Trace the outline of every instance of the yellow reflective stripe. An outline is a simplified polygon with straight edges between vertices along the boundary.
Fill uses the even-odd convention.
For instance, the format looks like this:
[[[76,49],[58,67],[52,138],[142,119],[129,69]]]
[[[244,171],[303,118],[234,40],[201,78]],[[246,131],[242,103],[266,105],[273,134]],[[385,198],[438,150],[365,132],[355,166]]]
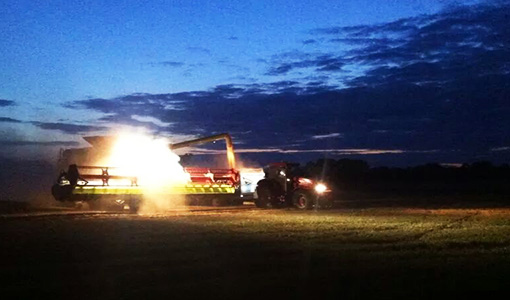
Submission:
[[[124,187],[112,186],[78,186],[73,190],[73,194],[82,195],[124,195],[128,194],[139,195],[153,192],[156,194],[235,194],[235,188],[229,185],[213,186],[187,185],[185,186],[175,186],[162,191],[147,189],[137,186],[128,186]]]
[[[82,187],[77,187],[73,190],[73,194],[108,194],[112,195],[119,194],[143,194],[143,189],[139,187],[120,187],[100,186],[86,186]]]

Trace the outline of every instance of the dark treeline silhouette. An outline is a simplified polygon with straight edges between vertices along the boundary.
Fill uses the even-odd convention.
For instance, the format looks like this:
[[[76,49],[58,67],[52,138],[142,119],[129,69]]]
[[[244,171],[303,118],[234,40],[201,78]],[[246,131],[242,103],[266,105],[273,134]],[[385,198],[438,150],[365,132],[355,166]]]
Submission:
[[[370,194],[370,197],[382,195],[402,195],[406,196],[423,195],[450,195],[454,194],[483,196],[490,195],[502,196],[510,201],[510,168],[509,164],[495,165],[489,162],[476,162],[455,167],[432,163],[428,164],[404,168],[390,167],[372,167],[366,162],[362,160],[344,159],[321,159],[302,165],[299,169],[300,174],[326,183],[332,187],[334,191],[344,194],[352,192]],[[50,188],[59,173],[56,164],[40,160],[21,160],[4,158],[0,157],[0,201],[10,200],[17,201],[33,201],[37,199],[53,200],[50,193]],[[190,155],[182,160],[184,164],[192,155]]]
[[[320,159],[300,167],[302,174],[328,183],[337,189],[345,191],[358,191],[392,193],[420,193],[437,194],[446,193],[469,194],[501,194],[510,195],[510,168],[508,164],[497,165],[484,161],[456,166],[433,163],[403,168],[393,167],[370,167],[368,163],[362,160],[342,159],[337,160],[331,159]]]
[[[0,157],[0,201],[19,201],[23,202],[44,201],[49,202],[53,201],[50,191],[50,187],[55,181],[58,174],[58,170],[55,163],[42,160],[26,160]]]

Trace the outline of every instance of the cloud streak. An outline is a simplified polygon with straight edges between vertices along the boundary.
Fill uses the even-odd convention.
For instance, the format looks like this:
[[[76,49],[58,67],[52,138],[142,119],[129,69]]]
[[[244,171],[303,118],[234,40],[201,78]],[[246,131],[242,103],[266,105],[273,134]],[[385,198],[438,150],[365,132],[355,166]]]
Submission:
[[[0,123],[22,123],[22,121],[8,117],[0,117]]]
[[[0,99],[0,107],[14,106],[15,105],[15,101],[12,100]]]
[[[177,68],[182,67],[186,64],[182,62],[172,61],[162,61],[160,62],[154,62],[149,64],[153,66],[159,66],[168,67]]]
[[[246,153],[279,153],[286,154],[309,153],[319,153],[323,154],[344,155],[369,155],[392,154],[402,154],[408,151],[396,149],[390,150],[392,149],[291,149],[269,148],[241,148],[234,151],[241,154]],[[195,154],[215,154],[213,155],[222,154],[226,154],[226,150],[215,150],[207,149],[193,148],[188,152]]]
[[[16,140],[2,140],[1,142],[0,140],[0,145],[5,146],[78,146],[79,144],[78,142],[74,141],[36,141]]]
[[[342,137],[342,134],[338,133],[329,133],[331,134],[317,135],[312,136],[312,139],[318,140],[316,139],[322,139],[335,138]]]
[[[32,124],[42,129],[51,130],[57,130],[69,134],[79,134],[88,132],[93,131],[103,131],[108,128],[103,126],[81,125],[66,123],[61,123],[41,122],[33,121]]]

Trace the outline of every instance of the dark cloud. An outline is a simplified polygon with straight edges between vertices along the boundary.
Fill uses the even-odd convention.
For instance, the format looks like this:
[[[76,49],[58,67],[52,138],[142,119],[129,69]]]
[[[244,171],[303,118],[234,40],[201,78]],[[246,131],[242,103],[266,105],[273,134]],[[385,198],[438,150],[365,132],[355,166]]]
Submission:
[[[342,66],[344,66],[344,59],[340,57],[335,57],[331,55],[322,55],[311,59],[297,60],[290,62],[278,62],[268,70],[267,75],[284,75],[293,70],[297,69],[312,68],[316,71],[336,71],[341,70]]]
[[[309,44],[313,44],[317,42],[316,40],[312,39],[308,39],[301,42],[305,45]]]
[[[1,122],[14,123],[21,123],[22,121],[15,119],[7,117],[0,117],[0,124]]]
[[[151,130],[156,133],[161,132],[168,130],[168,126],[161,126],[153,122],[147,121],[142,121],[136,118],[137,115],[128,115],[130,116],[124,115],[114,114],[112,115],[107,115],[100,118],[99,121],[109,124],[114,123],[146,128]]]
[[[42,129],[51,130],[58,130],[65,133],[72,134],[79,134],[91,131],[95,131],[106,130],[108,127],[101,126],[81,125],[65,123],[53,123],[39,122],[33,121],[32,124]]]
[[[183,62],[171,61],[160,61],[162,62],[153,63],[149,63],[153,66],[157,66],[172,67],[176,68],[177,67],[181,67],[185,65]]]
[[[207,54],[211,54],[211,51],[209,49],[202,47],[195,46],[191,46],[186,48],[189,51],[198,53]]]
[[[279,89],[293,88],[280,93],[252,92],[253,87],[222,86],[207,92],[197,92],[141,96],[145,101],[144,109],[149,114],[164,122],[174,122],[173,126],[166,128],[155,128],[159,131],[180,134],[197,134],[202,135],[223,132],[231,132],[237,140],[251,147],[284,147],[298,142],[310,148],[347,148],[429,150],[441,149],[447,151],[458,149],[475,149],[482,150],[509,144],[510,125],[505,120],[510,110],[510,106],[501,102],[488,105],[479,105],[475,102],[445,101],[448,90],[431,90],[426,86],[411,84],[400,84],[389,87],[355,87],[338,90],[332,90],[318,86],[309,94],[307,88],[289,84],[278,84]],[[107,105],[87,100],[74,104],[103,112],[110,111],[111,106],[120,108],[109,120],[132,122],[131,116],[138,113],[138,104],[132,105],[128,98],[104,100],[118,105]],[[165,109],[163,105],[154,103],[155,96],[171,104],[178,99],[184,100],[180,105],[180,109]],[[333,133],[341,134],[343,138],[338,140],[329,139],[309,141],[305,136],[319,136]],[[247,131],[254,132],[247,136],[239,133]]]
[[[240,39],[236,36],[231,36],[227,39],[229,40],[236,41]]]
[[[234,70],[238,72],[243,73],[245,74],[250,72],[249,68],[246,67],[235,63],[230,62],[228,59],[222,59],[217,61],[218,64],[222,65],[222,67],[226,67]]]
[[[429,16],[420,16],[418,17],[406,18],[391,22],[372,25],[361,25],[340,27],[338,26],[334,27],[320,28],[311,30],[311,33],[315,35],[331,35],[329,36],[347,35],[352,37],[369,35],[372,34],[377,34],[382,32],[399,33],[403,31],[412,31],[416,30],[424,19],[428,20]]]
[[[316,40],[334,41],[347,46],[335,53],[318,53],[288,52],[271,57],[268,75],[285,75],[293,71],[305,70],[310,73],[306,78],[267,83],[257,83],[244,85],[226,84],[207,90],[165,94],[137,94],[111,99],[87,99],[73,102],[68,106],[89,109],[107,114],[112,118],[131,122],[133,114],[149,116],[174,125],[159,130],[180,134],[210,134],[229,131],[246,148],[288,149],[298,145],[304,149],[385,149],[425,155],[427,160],[433,159],[466,161],[470,158],[490,159],[495,151],[490,151],[510,146],[510,100],[510,21],[509,16],[510,2],[504,1],[494,5],[485,4],[452,9],[435,14],[399,20],[390,23],[362,26],[324,28],[315,30]],[[342,138],[314,138],[334,134]],[[344,69],[356,70],[345,74]]]
[[[328,41],[333,42],[335,42],[351,44],[356,44],[367,45],[371,44],[380,45],[386,45],[389,43],[394,43],[398,41],[399,40],[395,41],[395,39],[383,38],[358,37],[346,37],[342,38],[333,38]]]
[[[0,99],[0,107],[12,106],[15,105],[15,101],[12,100]]]
[[[0,145],[5,146],[75,146],[79,145],[79,143],[75,141],[36,141],[16,140],[2,140],[1,142],[0,140]]]

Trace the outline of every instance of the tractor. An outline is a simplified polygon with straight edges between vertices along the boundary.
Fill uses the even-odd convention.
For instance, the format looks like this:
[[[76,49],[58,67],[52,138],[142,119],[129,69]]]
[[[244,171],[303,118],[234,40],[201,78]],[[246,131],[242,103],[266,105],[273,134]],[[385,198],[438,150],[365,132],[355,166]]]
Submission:
[[[331,190],[326,187],[323,183],[315,182],[308,178],[298,176],[297,168],[298,164],[283,162],[269,164],[264,170],[264,179],[258,181],[256,189],[257,197],[254,201],[256,206],[260,208],[285,207],[295,207],[302,210],[317,208],[331,208],[333,203],[331,195]]]

